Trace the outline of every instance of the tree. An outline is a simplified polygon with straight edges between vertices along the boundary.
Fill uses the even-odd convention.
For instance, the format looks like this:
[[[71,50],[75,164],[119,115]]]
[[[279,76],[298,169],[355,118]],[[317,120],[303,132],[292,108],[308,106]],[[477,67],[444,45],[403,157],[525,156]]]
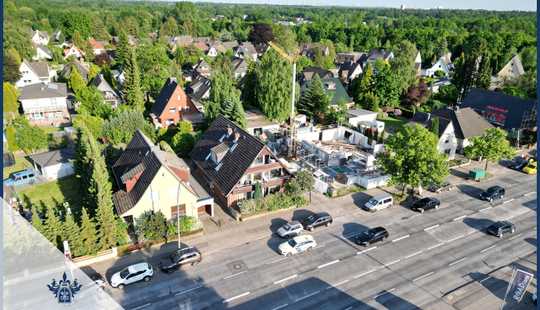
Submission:
[[[235,87],[235,83],[231,73],[229,70],[219,70],[213,74],[212,81],[213,86],[210,91],[210,97],[206,107],[206,111],[205,115],[208,123],[214,120],[218,115],[222,115],[234,122],[241,127],[245,127],[247,122],[245,117],[245,113],[240,98],[240,91]]]
[[[395,50],[400,51],[396,55],[394,59],[391,60],[390,65],[392,70],[391,70],[395,77],[397,77],[397,89],[398,95],[404,92],[414,84],[416,80],[415,58],[418,52],[414,44],[409,41],[405,40],[399,42],[394,49]]]
[[[364,97],[368,92],[372,92],[373,82],[373,70],[372,65],[368,64],[363,74],[359,76],[352,81],[352,94],[355,102],[361,106],[365,106],[363,103],[365,99]]]
[[[380,105],[386,107],[394,107],[399,105],[399,97],[401,93],[400,82],[396,74],[392,69],[390,65],[380,59],[375,62],[374,68],[374,72],[376,72],[373,77],[372,91],[374,95],[378,97]]]
[[[18,96],[16,88],[11,84],[7,82],[3,82],[3,111],[5,119],[9,121],[15,118],[18,114],[18,107],[17,98]]]
[[[13,48],[9,48],[6,50],[4,50],[3,67],[3,74],[4,80],[13,84],[17,82],[21,78],[21,74],[19,70],[21,63],[21,58],[18,52]]]
[[[175,151],[183,156],[188,156],[191,151],[193,148],[195,143],[195,139],[192,132],[188,132],[180,130],[173,136],[172,141],[173,147]]]
[[[46,133],[40,128],[36,126],[31,126],[26,118],[20,116],[14,120],[13,125],[15,129],[15,142],[18,147],[28,154],[32,153],[37,150],[42,149],[47,147],[48,143],[48,138]]]
[[[100,118],[108,118],[112,113],[112,109],[111,105],[105,102],[102,95],[95,86],[84,88],[79,91],[76,96],[77,101],[81,103],[79,107],[77,112],[80,114],[87,115],[96,116]]]
[[[163,38],[168,37],[174,36],[179,33],[178,32],[179,27],[174,17],[171,16],[167,18],[167,19],[161,26],[161,27],[159,31],[159,36]]]
[[[396,133],[387,139],[385,145],[385,152],[379,155],[377,159],[377,164],[385,173],[390,175],[391,181],[402,186],[404,194],[407,186],[414,188],[418,187],[421,191],[421,186],[433,183],[440,183],[449,174],[446,158],[444,154],[440,154],[437,149],[438,139],[435,135],[423,127],[417,124],[404,126]]]
[[[31,207],[31,211],[32,215],[31,220],[32,226],[40,233],[44,235],[45,233],[44,225],[41,218],[36,206],[37,205],[32,205]]]
[[[125,63],[129,56],[130,50],[129,42],[128,37],[125,31],[121,30],[118,35],[118,44],[116,50],[116,62],[120,64],[125,64]]]
[[[94,221],[90,217],[87,212],[86,208],[82,208],[81,223],[80,234],[80,238],[82,242],[82,246],[81,255],[89,255],[97,253],[98,250],[97,245],[97,233]]]
[[[257,44],[266,43],[274,40],[274,36],[272,28],[272,26],[268,24],[264,23],[257,23],[252,26],[252,29],[249,35],[249,41],[253,43],[253,44]]]
[[[262,188],[262,186],[260,182],[256,182],[254,186],[254,191],[253,198],[255,199],[259,199],[263,197]]]
[[[458,102],[462,101],[468,93],[471,88],[476,87],[485,87],[489,86],[489,81],[491,72],[490,63],[490,57],[488,49],[488,45],[487,40],[476,33],[469,38],[464,46],[464,51],[455,62],[455,71],[452,82],[456,87],[458,91]]]
[[[274,42],[276,43],[288,53],[293,53],[297,50],[296,34],[292,31],[290,27],[278,24],[272,24],[272,33],[274,37]]]
[[[75,257],[83,255],[84,248],[82,240],[80,234],[80,229],[74,219],[72,214],[68,213],[65,218],[63,225],[63,240],[69,241],[68,242],[72,256]]]
[[[142,91],[150,95],[151,97],[156,98],[159,94],[163,85],[163,81],[170,77],[179,75],[179,72],[177,68],[168,56],[168,51],[165,45],[158,42],[151,45],[147,44],[143,44],[138,47],[136,51],[137,58],[137,62],[140,68],[140,84]]]
[[[63,235],[63,229],[62,224],[56,213],[55,208],[51,205],[47,205],[46,216],[43,233],[46,239],[53,243],[56,247],[60,248],[62,244],[62,240],[60,240]]]
[[[431,119],[430,130],[430,131],[438,137],[439,137],[439,129],[440,121],[438,117],[434,117]]]
[[[380,100],[379,97],[378,97],[371,92],[367,92],[363,97],[364,99],[363,104],[362,106],[366,109],[371,111],[378,112],[379,110],[379,104]]]
[[[136,130],[139,129],[151,139],[155,138],[155,131],[153,126],[146,120],[140,111],[125,110],[120,112],[103,124],[103,135],[107,140],[113,144],[128,143],[132,138]]]
[[[70,88],[76,93],[74,94],[78,94],[84,89],[85,89],[87,84],[79,72],[77,68],[74,64],[72,64],[71,71],[71,72],[68,83]]]
[[[136,227],[137,233],[141,236],[146,240],[159,240],[164,239],[167,243],[167,229],[168,231],[167,222],[165,217],[161,211],[153,212],[155,211],[146,211],[136,219]]]
[[[425,103],[428,99],[430,95],[430,91],[426,83],[422,80],[416,85],[410,86],[405,96],[404,102],[408,105],[415,108],[419,107]]]
[[[255,70],[256,74],[255,98],[262,111],[270,120],[283,121],[290,117],[291,109],[291,68],[289,64],[279,56],[274,49],[270,49],[262,56],[260,62]]]
[[[484,170],[487,171],[489,161],[496,162],[504,158],[510,158],[515,154],[515,150],[511,147],[509,142],[506,138],[506,132],[499,128],[489,128],[482,136],[472,137],[470,140],[470,144],[464,149],[465,155],[469,158],[481,160],[485,160],[485,165]]]
[[[144,111],[144,97],[141,88],[141,81],[138,63],[137,60],[134,49],[129,49],[128,56],[125,62],[125,66],[124,70],[125,74],[125,80],[123,85],[124,89],[126,105],[138,111]]]
[[[298,184],[299,188],[302,192],[305,192],[312,191],[314,188],[315,181],[312,174],[309,171],[305,170],[301,170],[295,175],[294,179],[297,184]]]
[[[536,72],[537,62],[537,54],[536,49],[534,46],[530,46],[522,49],[520,53],[521,58],[525,71],[534,72]]]
[[[307,115],[311,117],[315,117],[318,122],[323,122],[328,111],[330,102],[330,98],[326,95],[323,83],[319,75],[315,74],[310,83],[307,89],[302,96],[299,102],[298,106],[298,110]]]

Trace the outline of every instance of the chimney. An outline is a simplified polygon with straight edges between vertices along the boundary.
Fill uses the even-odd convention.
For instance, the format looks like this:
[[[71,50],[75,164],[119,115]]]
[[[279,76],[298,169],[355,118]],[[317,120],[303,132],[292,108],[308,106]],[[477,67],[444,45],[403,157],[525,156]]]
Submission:
[[[227,136],[229,137],[233,134],[233,130],[228,124],[227,126]]]
[[[239,132],[235,132],[234,135],[234,142],[237,142],[238,141],[240,137],[240,133]]]

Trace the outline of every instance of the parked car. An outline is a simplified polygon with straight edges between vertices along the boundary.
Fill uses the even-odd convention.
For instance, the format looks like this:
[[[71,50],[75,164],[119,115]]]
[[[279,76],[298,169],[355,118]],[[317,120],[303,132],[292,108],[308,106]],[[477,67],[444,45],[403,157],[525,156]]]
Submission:
[[[522,171],[525,166],[527,165],[527,161],[521,157],[519,157],[515,159],[507,166],[511,169],[518,171]]]
[[[535,159],[531,158],[530,158],[522,170],[523,172],[528,174],[533,175],[537,173],[537,162]]]
[[[321,226],[329,226],[333,221],[332,217],[327,213],[325,212],[321,212],[319,213],[313,214],[303,219],[301,222],[302,225],[305,230],[313,231],[314,228]]]
[[[531,298],[534,305],[537,306],[537,294],[536,292],[532,294]]]
[[[354,242],[359,245],[366,246],[370,244],[382,241],[390,236],[387,230],[383,227],[376,227],[365,231],[359,235],[355,238]]]
[[[183,248],[178,250],[171,254],[166,258],[161,260],[158,264],[161,271],[168,273],[172,272],[178,269],[183,265],[189,264],[194,265],[202,261],[202,255],[197,249],[192,247],[187,248]]]
[[[496,236],[500,238],[507,234],[511,234],[515,232],[515,225],[508,221],[500,221],[491,225],[487,228],[487,232],[492,235]]]
[[[380,195],[382,196],[377,196],[372,198],[367,202],[364,205],[363,209],[364,209],[370,212],[375,212],[392,206],[393,204],[393,197],[390,195]]]
[[[297,236],[279,245],[279,253],[285,256],[289,256],[311,250],[312,249],[317,246],[317,244],[314,239],[311,235],[300,235],[302,236]]]
[[[115,288],[122,288],[126,285],[142,281],[149,282],[152,278],[154,273],[151,265],[145,262],[135,264],[131,265],[116,273],[111,276],[110,285]]]
[[[445,183],[437,184],[432,184],[427,187],[427,189],[431,192],[435,193],[439,193],[453,190],[456,187],[448,182],[443,182]]]
[[[426,211],[426,210],[437,209],[440,207],[440,202],[438,199],[430,197],[425,197],[414,202],[411,206],[411,210],[422,213]]]
[[[487,201],[491,202],[495,200],[502,199],[503,199],[505,194],[505,190],[503,187],[499,186],[493,186],[491,187],[490,187],[480,194],[480,198]]]
[[[303,230],[303,227],[301,223],[297,221],[294,221],[287,223],[282,226],[277,230],[277,234],[281,237],[283,238],[287,238],[294,237],[300,235]]]
[[[29,184],[32,184],[36,182],[36,174],[34,170],[32,169],[28,169],[24,170],[12,173],[8,179],[4,180],[4,185],[7,186],[17,186]]]

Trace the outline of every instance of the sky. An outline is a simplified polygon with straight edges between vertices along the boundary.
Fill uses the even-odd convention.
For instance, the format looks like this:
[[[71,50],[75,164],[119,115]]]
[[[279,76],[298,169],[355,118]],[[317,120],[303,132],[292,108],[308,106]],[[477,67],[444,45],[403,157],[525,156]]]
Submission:
[[[196,0],[193,2],[210,2],[233,3],[247,3],[270,4],[293,5],[309,5],[326,6],[331,5],[346,6],[369,7],[392,7],[397,8],[403,5],[407,8],[418,8],[423,9],[440,7],[447,9],[476,9],[499,10],[511,10],[536,11],[536,0],[443,0],[352,0]]]

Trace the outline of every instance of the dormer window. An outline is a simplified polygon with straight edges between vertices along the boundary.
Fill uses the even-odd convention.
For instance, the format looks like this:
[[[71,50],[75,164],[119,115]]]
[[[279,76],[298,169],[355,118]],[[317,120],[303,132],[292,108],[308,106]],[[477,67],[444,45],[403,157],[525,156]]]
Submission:
[[[221,163],[221,162],[229,150],[229,148],[225,143],[221,143],[211,148],[211,157],[214,163],[218,164]]]

